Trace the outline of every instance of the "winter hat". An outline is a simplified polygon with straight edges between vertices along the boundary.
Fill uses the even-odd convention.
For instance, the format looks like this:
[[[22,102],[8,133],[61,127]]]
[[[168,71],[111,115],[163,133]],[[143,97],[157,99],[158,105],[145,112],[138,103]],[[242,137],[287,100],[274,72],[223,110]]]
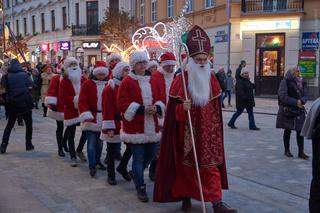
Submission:
[[[118,60],[122,61],[122,56],[119,54],[115,53],[111,53],[110,56],[109,54],[106,60],[109,65],[110,63],[110,62],[116,59],[120,59]]]
[[[169,65],[176,65],[176,59],[173,53],[171,52],[165,52],[165,53],[161,55],[160,59],[160,63],[161,67],[163,67]]]
[[[72,57],[69,57],[65,59],[64,62],[64,68],[66,69],[70,67],[72,63],[77,63],[78,67],[79,65],[78,60],[76,58]]]
[[[242,68],[241,71],[240,75],[242,75],[246,73],[249,73],[249,70],[246,68]]]
[[[109,68],[108,70],[106,62],[102,61],[96,61],[93,71],[93,74],[96,75],[102,73],[108,75],[109,73]]]
[[[155,60],[150,60],[148,63],[147,67],[148,71],[151,67],[156,65],[158,69],[159,67],[159,63]]]
[[[62,73],[62,71],[64,67],[63,65],[65,64],[63,64],[65,59],[61,59],[58,63],[56,67],[56,73]]]
[[[142,62],[148,62],[149,60],[147,53],[143,51],[134,51],[131,55],[129,61],[131,68],[133,68],[137,63]]]
[[[122,73],[124,68],[127,67],[129,67],[129,64],[126,62],[123,61],[118,63],[117,64],[112,71],[112,73],[113,77],[117,79],[121,79],[123,73]]]

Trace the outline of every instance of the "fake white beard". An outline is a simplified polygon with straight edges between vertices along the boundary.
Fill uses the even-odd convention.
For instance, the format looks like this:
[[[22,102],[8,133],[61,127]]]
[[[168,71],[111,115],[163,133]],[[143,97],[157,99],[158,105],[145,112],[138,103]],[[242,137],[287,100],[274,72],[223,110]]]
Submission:
[[[190,58],[188,64],[187,63],[188,83],[188,90],[191,96],[192,102],[194,105],[199,106],[205,106],[209,101],[211,89],[211,72],[209,63],[205,64],[206,65],[196,64],[193,59],[194,58]]]
[[[66,69],[68,77],[68,79],[72,82],[76,95],[79,95],[80,91],[80,88],[81,74],[82,76],[80,67],[70,67]]]

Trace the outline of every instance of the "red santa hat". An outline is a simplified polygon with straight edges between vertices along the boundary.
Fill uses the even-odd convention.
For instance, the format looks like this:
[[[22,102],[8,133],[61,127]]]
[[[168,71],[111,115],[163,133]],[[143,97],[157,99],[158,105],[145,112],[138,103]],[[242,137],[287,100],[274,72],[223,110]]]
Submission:
[[[61,59],[58,63],[56,67],[56,73],[62,73],[62,69],[65,67],[63,65],[65,64],[63,64],[65,59],[63,59],[65,58]]]
[[[149,61],[148,54],[146,52],[142,51],[134,51],[131,55],[129,61],[131,68],[133,68],[137,63],[142,62],[147,62]]]
[[[108,55],[106,60],[108,64],[112,61],[116,59],[120,59],[118,60],[122,61],[122,56],[120,54],[114,53],[112,53]]]
[[[152,66],[157,66],[158,69],[159,67],[159,62],[158,64],[157,60],[150,60],[148,63],[147,69],[149,70]]]
[[[102,73],[108,75],[109,73],[109,68],[108,70],[106,62],[102,61],[96,61],[93,71],[93,73],[94,75]]]
[[[79,61],[75,58],[73,57],[69,57],[65,59],[63,65],[64,63],[64,68],[66,69],[70,67],[72,63],[77,63],[77,65],[79,65],[78,62]]]
[[[123,69],[126,67],[129,67],[129,64],[126,62],[123,61],[118,63],[117,64],[112,71],[112,74],[114,78],[121,79],[123,73]]]
[[[171,52],[165,52],[165,53],[161,55],[160,60],[160,66],[162,67],[170,65],[176,65],[177,63],[176,59],[173,53]]]
[[[188,48],[190,57],[194,56],[198,54],[204,54],[209,55],[211,48],[210,40],[207,34],[203,29],[196,25],[190,30],[190,31],[187,37],[186,43]]]

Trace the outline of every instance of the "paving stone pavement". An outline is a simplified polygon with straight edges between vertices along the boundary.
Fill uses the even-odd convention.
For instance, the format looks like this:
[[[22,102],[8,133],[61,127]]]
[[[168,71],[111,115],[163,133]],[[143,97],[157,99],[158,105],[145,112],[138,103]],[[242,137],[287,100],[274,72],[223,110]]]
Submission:
[[[99,171],[97,178],[93,179],[89,176],[87,164],[83,163],[76,168],[70,168],[69,158],[58,158],[55,137],[55,122],[41,116],[40,111],[35,111],[33,115],[34,119],[34,129],[33,140],[36,150],[31,152],[25,152],[24,137],[25,128],[16,126],[11,136],[7,155],[0,155],[0,213],[44,213],[48,212],[65,213],[96,212],[119,213],[141,213],[180,212],[180,203],[160,204],[151,202],[147,203],[141,203],[137,201],[133,183],[124,182],[118,175],[118,186],[109,186],[106,181],[106,172]],[[266,114],[256,114],[256,124],[263,129],[259,131],[249,131],[247,115],[243,114],[236,123],[239,129],[235,130],[230,129],[225,125],[232,115],[232,112],[224,111],[225,133],[225,145],[229,178],[230,190],[223,192],[224,201],[233,207],[237,208],[239,213],[308,213],[308,198],[311,176],[311,160],[305,161],[297,158],[297,146],[294,140],[296,136],[292,136],[292,152],[296,157],[289,159],[283,156],[282,130],[275,129],[275,116]],[[199,202],[193,201],[193,207],[190,212],[201,212],[201,206]],[[146,170],[145,176],[147,181],[148,194],[152,197],[153,185],[148,179]],[[0,117],[0,134],[1,136],[6,123],[1,112]],[[305,148],[307,153],[311,153],[311,141],[306,141]],[[258,100],[258,104],[271,102],[276,110],[275,101]],[[207,212],[212,212],[211,205],[207,204]],[[256,111],[266,111],[261,107],[257,107]],[[78,129],[76,142],[81,135]]]

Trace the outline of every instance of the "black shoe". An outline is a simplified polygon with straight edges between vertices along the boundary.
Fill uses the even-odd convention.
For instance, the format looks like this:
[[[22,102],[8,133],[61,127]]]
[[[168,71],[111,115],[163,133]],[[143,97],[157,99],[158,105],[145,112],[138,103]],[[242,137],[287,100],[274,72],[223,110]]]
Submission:
[[[2,143],[0,147],[0,153],[2,154],[6,153],[6,148],[7,150],[8,143]]]
[[[43,114],[43,117],[47,117],[47,115],[45,114]]]
[[[62,150],[58,150],[58,155],[61,157],[65,157],[65,154],[63,150],[61,149]]]
[[[71,167],[77,167],[77,159],[76,158],[72,158],[71,161]]]
[[[90,168],[90,175],[92,178],[95,177],[96,173],[96,168]]]
[[[142,202],[148,202],[149,200],[148,196],[146,192],[146,185],[144,185],[136,188],[137,192],[138,199]]]
[[[259,131],[261,129],[257,127],[253,127],[255,128],[250,128],[250,130]]]
[[[187,211],[192,207],[191,200],[190,198],[184,198],[183,200],[182,198],[182,203],[181,210],[183,211]]]
[[[305,160],[309,159],[309,156],[304,153],[304,151],[300,151],[302,152],[299,152],[298,157]]]
[[[29,151],[34,150],[34,147],[32,143],[30,142],[31,143],[26,143],[26,151]]]
[[[107,181],[109,185],[117,185],[117,181],[116,181],[115,177],[108,177],[108,180]]]
[[[127,170],[125,169],[123,169],[119,167],[116,168],[118,169],[116,169],[119,174],[121,174],[121,175],[123,178],[124,179],[129,182],[132,180],[132,179]]]
[[[82,151],[78,152],[80,151],[75,152],[77,153],[77,155],[82,162],[87,162],[87,159],[85,155]]]
[[[234,125],[229,124],[231,123],[226,124],[232,129],[236,129],[238,128]]]
[[[224,202],[220,202],[220,203],[214,206],[213,205],[214,213],[237,213],[237,210],[232,208],[225,203]]]
[[[102,163],[98,163],[97,166],[98,169],[103,171],[107,170],[107,169]]]
[[[122,156],[120,152],[116,152],[115,155],[115,160],[120,161],[121,161],[122,157]]]
[[[284,154],[286,156],[292,158],[293,156],[291,152],[289,151],[291,150],[286,150]]]

